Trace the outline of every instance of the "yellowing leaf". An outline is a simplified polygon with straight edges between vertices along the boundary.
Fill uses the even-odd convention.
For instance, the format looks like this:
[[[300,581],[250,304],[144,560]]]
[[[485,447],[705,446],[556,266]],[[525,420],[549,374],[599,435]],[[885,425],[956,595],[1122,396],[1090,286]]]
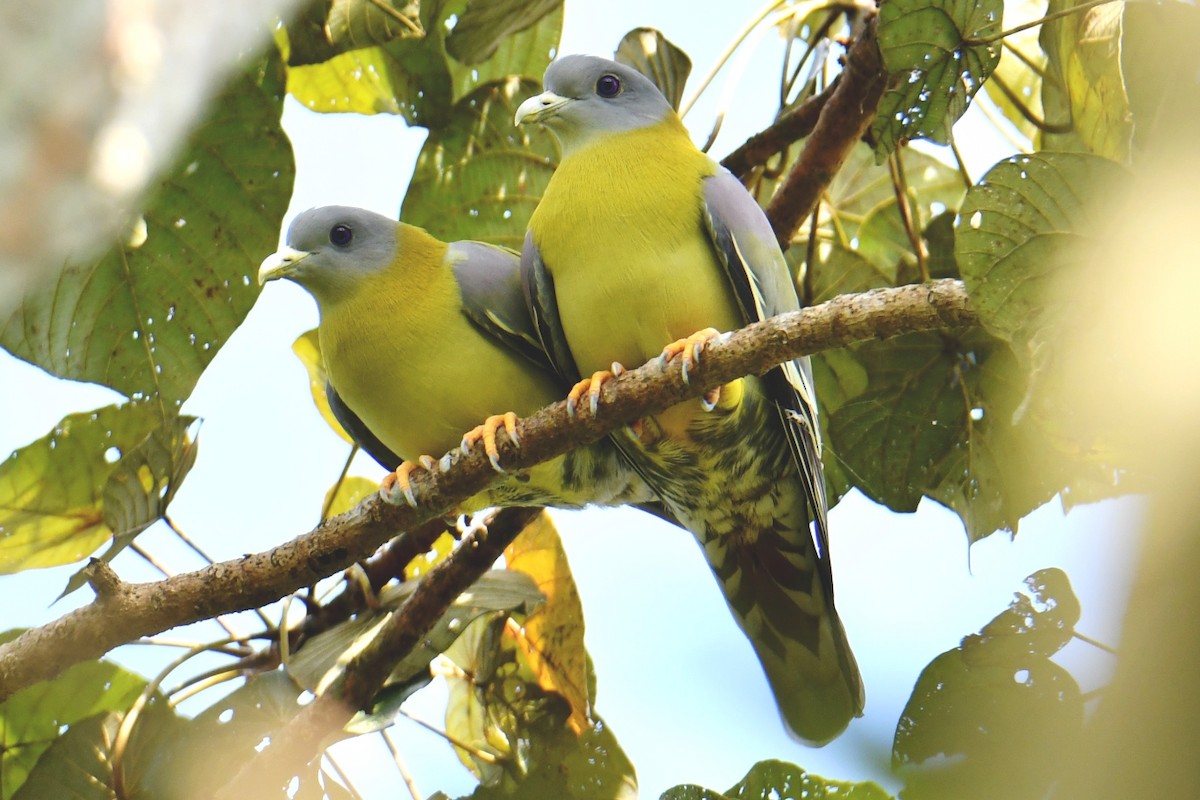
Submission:
[[[328,516],[332,517],[345,512],[357,506],[362,500],[378,491],[379,485],[376,481],[363,477],[347,477],[329,489],[325,497],[323,508],[328,507]]]
[[[66,416],[50,434],[16,451],[0,465],[0,573],[66,564],[85,558],[114,534],[135,534],[159,516],[194,457],[194,450],[186,436],[187,417],[176,419],[173,433],[161,427],[161,411],[156,404],[129,403]],[[145,466],[164,482],[150,478],[148,493],[138,475]]]
[[[299,336],[293,344],[292,349],[306,369],[310,380],[310,386],[314,402],[322,417],[333,430],[348,443],[355,444],[352,439],[337,421],[332,412],[326,393],[327,378],[322,358],[316,329],[312,329]]]
[[[569,723],[577,735],[589,728],[591,712],[587,680],[587,658],[584,646],[584,629],[582,605],[557,530],[544,510],[504,552],[508,569],[521,571],[530,576],[547,601],[525,619],[524,626],[508,625],[508,632],[512,634],[543,690],[563,695],[572,708]]]
[[[425,574],[431,569],[446,558],[454,549],[459,541],[447,530],[441,534],[434,542],[430,550],[412,559],[405,568],[404,575],[406,581],[411,581]]]

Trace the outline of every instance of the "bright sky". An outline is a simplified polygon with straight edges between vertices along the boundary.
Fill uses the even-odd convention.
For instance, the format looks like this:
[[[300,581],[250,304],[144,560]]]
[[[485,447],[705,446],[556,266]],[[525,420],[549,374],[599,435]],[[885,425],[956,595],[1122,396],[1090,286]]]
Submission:
[[[885,773],[895,724],[922,667],[1002,611],[1027,574],[1046,566],[1064,567],[1083,603],[1082,633],[1115,645],[1135,559],[1136,503],[1110,502],[1062,513],[1057,501],[1029,516],[1015,540],[996,535],[969,551],[958,517],[929,502],[913,515],[895,515],[855,494],[832,511],[830,522],[838,605],[867,684],[867,715],[831,746],[813,751],[787,738],[750,647],[735,625],[692,538],[640,512],[619,510],[556,514],[587,614],[587,641],[598,676],[597,708],[637,768],[642,796],[652,798],[673,784],[692,782],[724,791],[761,759],[784,758],[830,778],[878,780],[896,789]],[[317,323],[312,301],[299,287],[281,282],[269,286],[245,323],[217,357],[184,409],[203,418],[198,461],[171,510],[176,521],[217,560],[267,548],[310,529],[346,455],[346,446],[321,423],[309,399],[306,376],[289,349],[294,338]],[[424,135],[393,118],[318,117],[289,102],[284,121],[296,149],[299,170],[290,215],[316,205],[350,204],[395,215]],[[639,26],[657,27],[691,55],[694,81],[711,66],[750,12],[741,4],[684,1],[580,3],[568,1],[562,51],[609,55],[626,30]],[[99,387],[62,383],[21,362],[0,354],[0,454],[42,436],[65,414],[114,402],[116,394]],[[720,157],[769,121],[773,96],[781,51],[768,36],[753,53],[714,156]],[[393,732],[422,792],[468,793],[474,784],[445,743],[403,719]],[[25,599],[0,608],[0,628],[42,623],[89,599],[85,590],[49,608],[73,568],[0,577],[4,597]],[[368,741],[337,749],[343,764],[368,798],[394,797],[398,778],[385,750],[370,736]],[[1107,679],[1110,657],[1076,642],[1062,656],[1087,691]],[[182,571],[199,565],[161,531],[151,530],[140,541]],[[698,141],[706,137],[726,73],[686,120]],[[148,675],[176,654],[126,647],[120,659]],[[437,725],[441,695],[435,687],[411,706],[419,716]],[[141,560],[123,553],[116,566],[128,580],[157,578]],[[971,169],[974,176],[1010,150],[989,142]],[[980,124],[957,130],[967,148],[977,148]],[[363,459],[354,472],[378,477],[379,471]]]

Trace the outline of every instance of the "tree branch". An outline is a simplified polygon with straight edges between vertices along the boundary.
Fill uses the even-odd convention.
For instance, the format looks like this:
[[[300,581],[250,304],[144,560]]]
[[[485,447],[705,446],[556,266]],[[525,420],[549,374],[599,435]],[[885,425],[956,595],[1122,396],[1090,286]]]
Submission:
[[[782,115],[768,127],[753,135],[721,161],[722,165],[744,182],[747,175],[755,168],[763,165],[774,155],[786,149],[792,144],[812,133],[823,109],[838,85],[837,78],[827,88]]]
[[[338,680],[280,729],[271,733],[269,746],[246,761],[228,783],[216,794],[216,799],[277,796],[280,789],[309,762],[320,755],[329,737],[338,733],[359,709],[366,709],[383,686],[396,663],[405,657],[458,597],[492,566],[511,542],[542,510],[538,508],[507,508],[495,514],[482,529],[471,532],[451,554],[422,578],[419,590],[412,593],[364,649],[348,663]]]
[[[444,514],[497,478],[481,447],[468,456],[456,455],[447,473],[416,472],[412,481],[422,505],[419,511],[387,502],[376,495],[304,535],[270,550],[223,562],[157,582],[133,584],[117,581],[92,603],[0,646],[0,701],[37,681],[53,678],[73,663],[98,658],[117,646],[173,627],[264,605],[360,561],[401,530],[412,530],[425,521]],[[593,418],[585,407],[575,420],[567,415],[565,402],[558,402],[519,422],[520,449],[502,436],[500,458],[507,470],[525,468],[600,438],[613,429],[749,373],[763,373],[782,361],[864,340],[885,338],[907,332],[972,326],[978,323],[961,281],[945,280],[838,297],[824,304],[753,324],[709,345],[686,385],[676,362],[662,367],[657,359],[604,385],[598,415]]]
[[[830,97],[823,107],[818,120],[789,174],[770,201],[766,211],[779,242],[786,249],[799,225],[814,209],[820,197],[839,170],[855,144],[860,140],[874,118],[886,84],[886,79],[876,40],[876,20],[871,18],[847,54],[844,68]]]

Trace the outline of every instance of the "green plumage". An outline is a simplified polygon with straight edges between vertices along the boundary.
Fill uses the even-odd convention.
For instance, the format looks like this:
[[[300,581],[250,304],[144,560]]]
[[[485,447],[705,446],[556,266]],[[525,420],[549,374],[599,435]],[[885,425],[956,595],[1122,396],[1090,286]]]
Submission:
[[[564,156],[530,222],[521,268],[546,349],[566,378],[607,369],[613,361],[634,367],[658,355],[666,345],[709,326],[726,331],[799,305],[789,272],[760,209],[735,180],[696,149],[671,107],[647,79],[627,67],[598,58],[568,57],[553,63],[544,78],[547,92],[522,104],[517,117],[545,123],[561,140]],[[696,535],[735,615],[756,649],[790,731],[815,745],[833,739],[863,707],[863,693],[857,667],[834,608],[815,410],[805,362],[792,362],[760,378],[747,377],[724,388],[718,408],[708,413],[697,400],[682,404],[613,439],[677,519]]]

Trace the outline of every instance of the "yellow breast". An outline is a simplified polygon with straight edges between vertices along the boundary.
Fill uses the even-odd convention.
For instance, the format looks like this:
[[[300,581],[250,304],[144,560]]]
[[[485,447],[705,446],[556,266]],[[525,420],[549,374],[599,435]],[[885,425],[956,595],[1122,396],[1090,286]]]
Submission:
[[[735,300],[703,226],[702,181],[716,170],[715,164],[693,146],[678,119],[672,118],[655,126],[611,136],[562,160],[529,225],[553,281],[567,341],[582,374],[606,368],[615,360],[631,368],[658,355],[664,345],[707,327],[730,330],[740,326]]]
[[[461,298],[450,267],[445,260],[447,246],[418,230],[404,227],[397,248],[405,257],[391,268],[364,280],[352,295],[321,311],[320,341],[331,383],[348,405],[381,441],[405,460],[424,454],[438,456],[459,444],[462,434],[492,415],[512,410],[523,416],[559,398],[560,393],[550,378],[472,326],[462,312]]]

